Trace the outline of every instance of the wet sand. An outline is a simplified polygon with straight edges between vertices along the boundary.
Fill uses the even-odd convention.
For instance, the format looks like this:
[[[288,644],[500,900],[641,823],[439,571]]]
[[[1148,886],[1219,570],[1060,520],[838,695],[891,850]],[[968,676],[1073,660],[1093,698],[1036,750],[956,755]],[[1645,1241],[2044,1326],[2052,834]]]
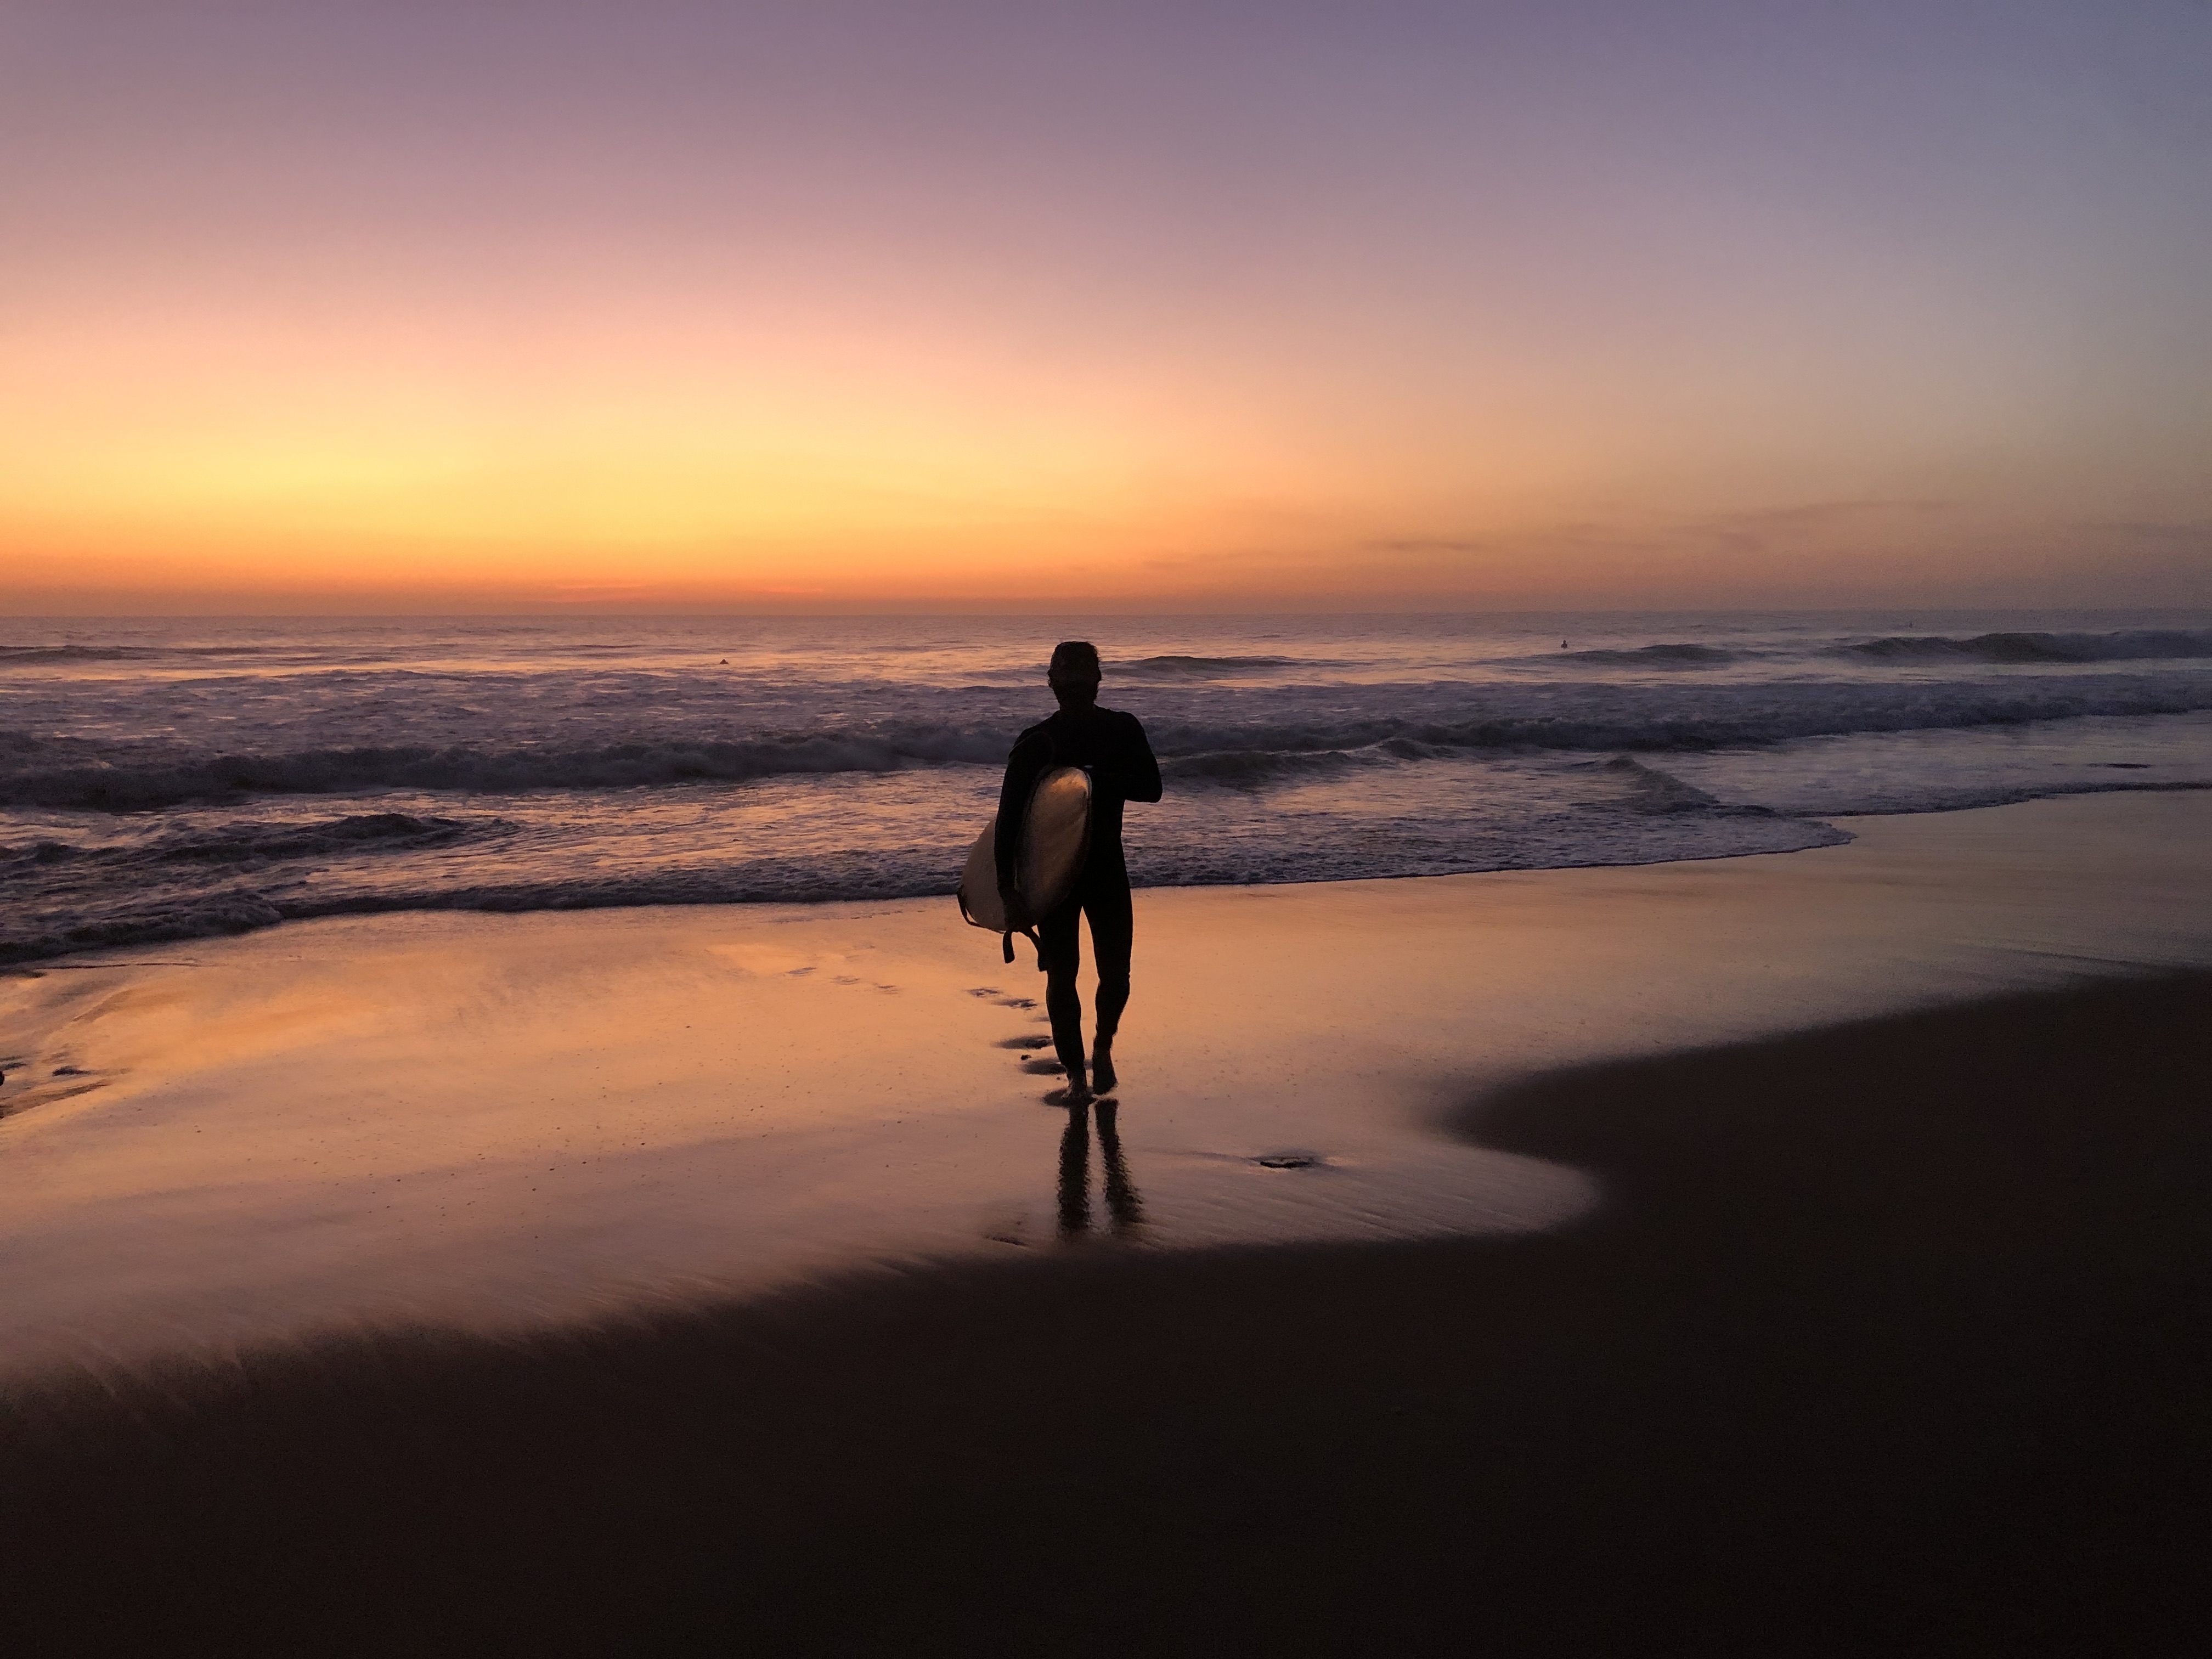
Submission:
[[[10,1028],[36,1058],[0,1095],[9,1211],[0,1237],[11,1472],[0,1563],[15,1626],[52,1650],[1173,1650],[1269,1644],[1354,1650],[2176,1651],[2202,1644],[2212,1152],[2203,1110],[2212,999],[2212,797],[2146,795],[1856,823],[1853,847],[1701,865],[1144,896],[1121,1110],[1076,1141],[1018,1060],[1036,991],[930,907],[330,922],[13,984]]]
[[[1060,1248],[1060,1125],[1024,1043],[1043,1036],[1041,975],[955,919],[951,902],[339,918],[0,981],[0,1374],[401,1322],[510,1329],[775,1288],[869,1263],[894,1273],[962,1256]],[[1565,1222],[1597,1200],[1586,1172],[1439,1132],[1465,1098],[1561,1067],[1752,1038],[2144,967],[2212,965],[2212,793],[2051,800],[1974,813],[1855,821],[1852,846],[1703,863],[1276,888],[1147,891],[1139,904],[1137,989],[1121,1047],[1120,1149],[1140,1218],[1117,1242],[1152,1248],[1514,1233]],[[1089,1243],[1116,1242],[1101,1193]]]
[[[1407,1652],[2184,1654],[2212,1637],[2206,1582],[2212,1283],[2212,975],[2000,1000],[1731,1048],[1570,1071],[1471,1105],[1455,1126],[1487,1144],[1595,1171],[1607,1202],[1568,1229],[1508,1238],[1009,1255],[900,1279],[864,1274],[755,1302],[511,1340],[428,1334],[360,1337],[14,1400],[0,1565],[21,1652]]]

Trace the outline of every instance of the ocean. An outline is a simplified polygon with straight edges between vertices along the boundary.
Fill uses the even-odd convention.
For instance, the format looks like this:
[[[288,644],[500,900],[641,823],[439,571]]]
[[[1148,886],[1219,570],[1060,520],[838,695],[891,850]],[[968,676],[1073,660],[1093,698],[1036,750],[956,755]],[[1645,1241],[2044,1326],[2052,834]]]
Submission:
[[[1163,762],[1167,798],[1128,813],[1132,874],[1141,885],[1276,883],[1697,859],[1836,844],[1835,815],[1936,811],[2086,791],[2212,787],[2212,614],[1887,612],[1156,617],[21,619],[0,623],[0,961],[244,931],[295,918],[379,911],[875,899],[952,892],[967,846],[994,811],[1000,764],[1018,730],[1051,712],[1042,664],[1058,638],[1092,638],[1108,665],[1102,702],[1141,718]]]

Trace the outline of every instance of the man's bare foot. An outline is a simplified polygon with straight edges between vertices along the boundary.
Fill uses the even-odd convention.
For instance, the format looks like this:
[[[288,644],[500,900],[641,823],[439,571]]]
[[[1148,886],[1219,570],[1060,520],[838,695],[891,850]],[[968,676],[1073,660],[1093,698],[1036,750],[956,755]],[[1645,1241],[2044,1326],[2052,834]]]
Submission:
[[[1074,1107],[1087,1105],[1095,1098],[1091,1091],[1083,1081],[1078,1080],[1064,1087],[1048,1093],[1044,1097],[1045,1103],[1054,1106]]]
[[[1097,1094],[1103,1095],[1112,1092],[1117,1085],[1118,1079],[1112,1060],[1110,1042],[1103,1040],[1095,1042],[1091,1070]]]

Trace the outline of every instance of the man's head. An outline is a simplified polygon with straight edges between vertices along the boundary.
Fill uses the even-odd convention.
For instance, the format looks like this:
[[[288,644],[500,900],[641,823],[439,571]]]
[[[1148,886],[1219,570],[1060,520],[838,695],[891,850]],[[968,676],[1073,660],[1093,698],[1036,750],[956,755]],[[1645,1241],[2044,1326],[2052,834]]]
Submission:
[[[1073,711],[1087,708],[1096,703],[1102,672],[1097,649],[1088,641],[1073,641],[1061,642],[1054,648],[1048,669],[1048,681],[1062,709]]]

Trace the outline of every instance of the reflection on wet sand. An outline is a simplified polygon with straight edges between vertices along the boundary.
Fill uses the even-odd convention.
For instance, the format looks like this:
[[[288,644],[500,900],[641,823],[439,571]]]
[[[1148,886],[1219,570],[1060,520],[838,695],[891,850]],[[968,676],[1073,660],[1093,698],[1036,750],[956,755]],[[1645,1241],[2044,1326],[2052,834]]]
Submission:
[[[2212,1148],[2201,1080],[2212,1066],[2212,974],[2048,992],[1672,1057],[1608,1062],[1460,1098],[1443,1127],[1600,1172],[1614,1202],[1552,1234],[1183,1250],[1171,1155],[1157,1150],[1150,1085],[1130,1125],[1167,1248],[1005,1250],[913,1273],[848,1272],[780,1296],[620,1316],[530,1335],[362,1329],[198,1365],[71,1374],[0,1395],[0,1581],[11,1651],[27,1655],[448,1656],[1050,1654],[1054,1659],[1216,1654],[2063,1656],[2212,1652],[2212,1598],[2204,1594],[2212,1382]],[[1022,1145],[1034,1181],[1055,1125],[1027,1103]],[[1073,1118],[1064,1168],[1085,1170],[1088,1127]],[[1291,1177],[1240,1165],[1233,1178],[1279,1192]]]
[[[954,926],[940,900],[888,904],[333,918],[167,952],[30,969],[0,981],[0,1377],[62,1365],[208,1355],[366,1325],[511,1332],[779,1290],[848,1268],[988,1256],[1054,1238],[1060,1222],[1051,1150],[1066,1121],[1039,1110],[1046,1020],[1019,979],[977,983],[978,933]],[[1444,1103],[1578,1063],[1674,1051],[2138,967],[2212,963],[2212,793],[2107,795],[1853,824],[1854,844],[1782,858],[1293,888],[1157,890],[1146,895],[1146,976],[1127,1036],[1143,1091],[1117,1140],[1100,1129],[1107,1204],[1089,1191],[1089,1117],[1069,1139],[1068,1231],[1132,1224],[1137,1205],[1117,1147],[1143,1172],[1143,1238],[1165,1249],[1528,1233],[1594,1212],[1603,1182],[1581,1166],[1445,1133]]]
[[[1059,1232],[1062,1240],[1073,1240],[1092,1229],[1089,1154],[1092,1103],[1081,1103],[1070,1107],[1060,1146]],[[1139,1226],[1143,1221],[1142,1200],[1129,1175],[1117,1127],[1118,1102],[1109,1097],[1095,1102],[1104,1195],[1110,1232],[1118,1237]]]

